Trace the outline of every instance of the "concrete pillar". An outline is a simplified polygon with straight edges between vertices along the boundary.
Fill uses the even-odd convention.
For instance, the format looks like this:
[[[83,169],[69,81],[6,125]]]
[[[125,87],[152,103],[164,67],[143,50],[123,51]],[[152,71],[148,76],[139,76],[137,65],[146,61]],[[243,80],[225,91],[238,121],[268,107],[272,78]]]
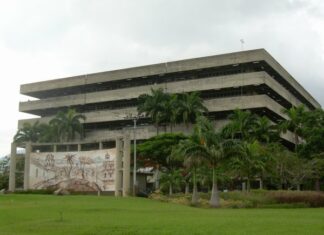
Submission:
[[[27,142],[26,145],[25,154],[25,158],[24,175],[24,190],[28,190],[29,188],[29,184],[30,168],[30,156],[32,149],[32,147],[31,142]]]
[[[125,135],[124,137],[123,154],[123,196],[129,196],[130,194],[130,139],[129,135]]]
[[[78,153],[79,152],[81,151],[81,144],[76,145],[78,146],[77,149]]]
[[[11,146],[10,164],[9,182],[9,191],[14,192],[16,187],[16,159],[17,149],[17,145],[16,143],[12,143]]]
[[[53,146],[53,152],[57,152],[57,145],[55,143]]]
[[[103,148],[103,144],[100,140],[99,145],[99,150],[102,150]]]
[[[122,139],[117,137],[116,141],[116,149],[115,168],[115,196],[121,196],[122,182],[122,165],[123,147]]]

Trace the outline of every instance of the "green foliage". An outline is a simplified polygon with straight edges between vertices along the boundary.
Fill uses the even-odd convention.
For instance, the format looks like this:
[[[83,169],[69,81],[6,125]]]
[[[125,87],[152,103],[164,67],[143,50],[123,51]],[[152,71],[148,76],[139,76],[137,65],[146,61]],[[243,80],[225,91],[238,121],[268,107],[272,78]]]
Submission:
[[[190,92],[192,93],[187,93],[179,94],[177,97],[177,107],[176,113],[178,122],[183,123],[187,126],[191,123],[195,123],[198,117],[202,116],[203,113],[208,111],[206,107],[203,104],[203,100],[199,97],[199,93],[197,92]]]
[[[85,116],[77,113],[74,109],[68,109],[66,112],[62,111],[58,112],[54,118],[50,121],[50,125],[53,126],[54,130],[56,130],[60,141],[70,141],[74,139],[75,139],[77,133],[82,139],[83,135],[83,127],[81,123],[81,120],[85,121]]]
[[[183,178],[180,170],[171,169],[163,172],[162,173],[160,180],[160,186],[163,191],[169,190],[169,195],[172,195],[174,191],[174,190],[178,190],[180,186],[183,181]]]
[[[172,133],[172,127],[177,123],[184,123],[188,127],[189,123],[194,123],[198,117],[202,115],[202,113],[207,111],[207,108],[203,104],[203,100],[199,96],[198,92],[185,93],[179,94],[171,94],[164,92],[162,88],[157,89],[151,89],[151,94],[144,94],[139,97],[139,104],[137,109],[139,113],[151,118],[157,129],[157,133],[158,135],[160,125],[164,125],[166,130],[167,125],[170,125],[170,129]]]
[[[7,157],[0,158],[0,190],[3,189],[8,189],[9,177],[9,164],[10,158],[6,156]]]
[[[161,134],[153,137],[147,140],[143,143],[137,146],[137,152],[139,157],[139,161],[144,165],[148,166],[152,166],[159,165],[163,167],[170,168],[177,166],[178,167],[182,165],[182,162],[176,159],[171,158],[171,154],[173,147],[177,145],[181,140],[186,140],[184,139],[188,138],[181,133],[164,133],[166,134]]]
[[[36,121],[36,122],[32,124],[28,123],[24,123],[22,128],[18,130],[14,137],[14,142],[18,143],[29,142],[29,141],[33,142],[37,142],[39,139],[42,133],[41,130],[42,130],[40,125],[38,121]]]
[[[69,109],[66,111],[60,111],[48,124],[36,122],[32,124],[28,123],[24,123],[22,128],[18,130],[14,137],[14,142],[18,143],[33,142],[55,142],[70,141],[75,139],[77,133],[82,138],[84,134],[83,131],[83,127],[81,123],[82,120],[85,120],[85,116],[77,113],[74,109]]]
[[[288,130],[292,131],[294,135],[295,147],[296,152],[297,148],[300,142],[299,137],[301,137],[303,133],[303,125],[305,117],[305,113],[306,113],[305,109],[303,105],[297,107],[293,107],[289,109],[284,109],[282,112],[288,116],[288,120],[284,120],[280,123],[280,127],[281,129],[284,133]]]
[[[230,164],[231,169],[233,169],[238,176],[244,179],[247,178],[247,190],[250,191],[250,182],[253,177],[261,174],[261,173],[265,168],[265,154],[259,142],[255,141],[251,143],[245,141],[236,147],[237,149],[237,155],[231,159]]]

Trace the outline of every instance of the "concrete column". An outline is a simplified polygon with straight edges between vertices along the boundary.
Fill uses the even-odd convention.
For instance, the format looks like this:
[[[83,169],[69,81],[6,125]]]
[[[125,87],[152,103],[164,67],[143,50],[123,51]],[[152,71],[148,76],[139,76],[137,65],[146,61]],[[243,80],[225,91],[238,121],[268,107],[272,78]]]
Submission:
[[[129,196],[130,194],[130,139],[129,135],[125,135],[124,137],[123,154],[123,196]]]
[[[57,152],[57,145],[55,143],[53,146],[53,152]]]
[[[116,148],[115,167],[115,196],[121,196],[122,182],[122,165],[123,147],[122,139],[117,137],[116,141]]]
[[[99,145],[99,150],[102,150],[103,148],[103,144],[100,140]]]
[[[16,187],[16,159],[17,149],[17,145],[16,143],[12,143],[11,146],[10,164],[9,182],[9,191],[14,192]]]
[[[79,152],[81,151],[81,144],[76,145],[78,146],[77,149],[78,153]]]
[[[30,169],[30,156],[32,149],[31,142],[27,142],[26,145],[25,154],[25,158],[24,175],[24,190],[28,190],[29,189],[29,185]]]

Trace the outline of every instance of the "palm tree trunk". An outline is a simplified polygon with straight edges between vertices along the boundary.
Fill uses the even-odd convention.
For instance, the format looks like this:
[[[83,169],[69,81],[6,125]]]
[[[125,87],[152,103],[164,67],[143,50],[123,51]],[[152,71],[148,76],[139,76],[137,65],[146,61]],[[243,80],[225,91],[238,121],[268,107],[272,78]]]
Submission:
[[[172,196],[173,192],[172,184],[170,182],[169,187],[169,196]]]
[[[193,174],[193,191],[191,203],[193,205],[197,205],[199,200],[199,197],[197,188],[196,173],[196,169],[194,169]]]
[[[218,189],[217,180],[215,176],[215,168],[213,168],[213,183],[211,196],[210,201],[210,206],[215,207],[213,208],[218,208],[220,205],[220,201]]]
[[[250,192],[250,178],[247,178],[247,192]]]
[[[316,191],[320,191],[320,180],[321,179],[317,178],[315,180],[315,189]]]
[[[300,191],[301,189],[300,185],[301,186],[298,182],[297,187],[297,191]]]
[[[185,195],[188,195],[190,193],[190,189],[189,186],[190,186],[188,182],[186,182],[185,189]]]
[[[295,152],[297,152],[297,149],[299,141],[297,133],[295,131],[294,135],[295,139]]]
[[[260,182],[259,189],[263,189],[263,180],[264,179],[260,178]]]
[[[159,176],[160,174],[159,169],[159,165],[157,165],[155,174],[156,174],[155,189],[158,190],[160,186],[159,181]]]

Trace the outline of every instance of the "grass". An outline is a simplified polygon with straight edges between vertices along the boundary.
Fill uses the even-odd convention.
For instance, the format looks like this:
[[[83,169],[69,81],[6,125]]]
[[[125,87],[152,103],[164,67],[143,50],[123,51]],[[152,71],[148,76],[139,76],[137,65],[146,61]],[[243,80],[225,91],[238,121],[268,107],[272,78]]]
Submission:
[[[143,234],[229,234],[246,234],[250,235],[257,234],[313,234],[324,234],[324,208],[286,209],[203,209],[139,198],[123,198],[87,196],[70,196],[36,195],[0,195],[0,235],[61,235],[65,234],[72,235]]]

